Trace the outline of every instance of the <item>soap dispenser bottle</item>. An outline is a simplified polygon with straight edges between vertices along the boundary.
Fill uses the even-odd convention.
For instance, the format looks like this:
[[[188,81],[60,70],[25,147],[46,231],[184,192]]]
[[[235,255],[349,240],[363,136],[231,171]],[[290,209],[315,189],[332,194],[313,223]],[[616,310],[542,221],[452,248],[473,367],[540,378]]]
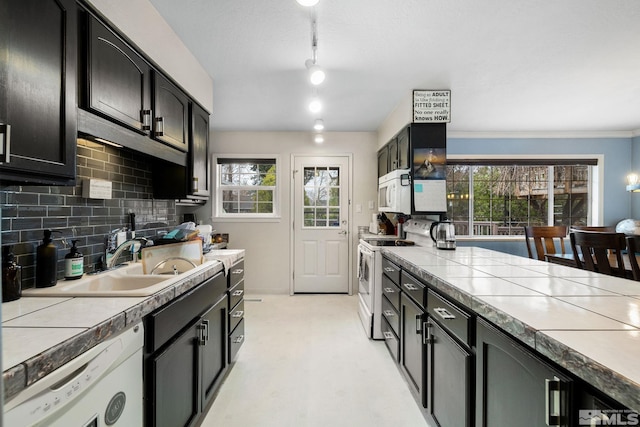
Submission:
[[[79,251],[77,247],[77,240],[72,240],[72,246],[69,252],[65,257],[65,280],[71,280],[80,279],[83,275],[84,271],[83,260],[83,255]]]
[[[42,243],[37,247],[36,266],[36,288],[50,287],[56,285],[57,281],[57,246],[52,241],[51,237],[52,231],[48,229],[44,231],[44,238]]]
[[[3,247],[2,262],[2,302],[7,302],[16,300],[20,298],[22,293],[21,284],[21,266],[15,262],[15,258],[10,246]]]

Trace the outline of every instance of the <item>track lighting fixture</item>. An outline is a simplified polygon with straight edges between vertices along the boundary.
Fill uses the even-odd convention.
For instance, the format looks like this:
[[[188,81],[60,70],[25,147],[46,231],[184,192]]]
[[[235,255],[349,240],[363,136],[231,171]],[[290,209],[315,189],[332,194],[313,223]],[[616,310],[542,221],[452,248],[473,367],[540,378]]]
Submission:
[[[300,5],[308,7],[314,6],[320,1],[318,0],[297,0],[297,1]]]
[[[322,143],[324,142],[324,138],[323,135],[319,134],[316,134],[314,137],[314,142],[317,143]]]
[[[314,85],[319,85],[324,81],[325,77],[325,73],[320,66],[318,66],[312,59],[308,59],[305,61],[305,65],[309,72],[309,76],[310,82]]]
[[[316,119],[314,125],[314,130],[319,131],[323,130],[324,128],[324,123],[322,119]]]

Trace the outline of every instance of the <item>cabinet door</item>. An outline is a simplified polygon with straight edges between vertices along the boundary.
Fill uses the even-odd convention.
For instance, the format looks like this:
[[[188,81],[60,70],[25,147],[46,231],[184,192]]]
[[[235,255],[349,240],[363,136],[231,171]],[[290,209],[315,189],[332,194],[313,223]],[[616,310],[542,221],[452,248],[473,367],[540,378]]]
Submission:
[[[152,98],[154,119],[153,120],[153,138],[166,143],[185,152],[188,151],[188,127],[189,99],[186,94],[158,72],[154,72],[153,99]]]
[[[568,406],[571,388],[570,381],[540,359],[531,352],[484,321],[479,320],[477,330],[476,371],[476,426],[490,427],[495,426],[525,427],[550,426],[566,426],[571,425]],[[555,419],[547,419],[556,414]]]
[[[150,371],[144,381],[149,382],[148,395],[148,415],[151,419],[151,425],[157,427],[182,427],[192,425],[198,414],[200,407],[198,373],[199,358],[198,333],[198,323],[179,335],[166,350],[154,356],[150,364]]]
[[[386,145],[378,151],[378,177],[381,177],[385,175],[389,172],[389,163],[388,148]]]
[[[145,134],[149,133],[151,119],[150,104],[150,66],[145,60],[110,30],[93,16],[88,16],[88,67],[85,85],[85,98],[83,102],[86,108],[137,131]]]
[[[398,169],[398,143],[397,138],[393,138],[388,144],[389,167],[389,171],[392,171]]]
[[[0,179],[31,183],[72,184],[75,177],[77,126],[76,98],[77,34],[77,11],[75,0],[22,0],[18,1],[2,1],[0,7],[0,98]]]
[[[206,408],[218,387],[226,369],[227,351],[227,305],[228,303],[226,295],[205,314],[202,317],[201,323],[204,327],[206,339],[201,344],[202,409]]]
[[[471,426],[471,387],[472,357],[471,353],[456,341],[435,322],[430,319],[429,326],[429,338],[427,362],[427,390],[425,394],[429,395],[427,406],[432,416],[440,426],[452,426],[467,427]]]
[[[402,318],[401,323],[401,358],[402,364],[411,384],[417,393],[421,396],[420,400],[423,406],[425,406],[426,393],[424,393],[424,375],[425,354],[422,334],[423,322],[425,320],[424,311],[403,293],[401,299],[402,308],[401,313]]]
[[[209,185],[210,178],[209,171],[209,115],[204,109],[191,102],[191,112],[190,116],[191,124],[189,155],[190,159],[190,179],[188,182],[190,185],[191,194],[195,196],[206,197],[210,196]]]
[[[409,127],[406,127],[397,137],[397,143],[398,169],[410,169],[410,148]]]

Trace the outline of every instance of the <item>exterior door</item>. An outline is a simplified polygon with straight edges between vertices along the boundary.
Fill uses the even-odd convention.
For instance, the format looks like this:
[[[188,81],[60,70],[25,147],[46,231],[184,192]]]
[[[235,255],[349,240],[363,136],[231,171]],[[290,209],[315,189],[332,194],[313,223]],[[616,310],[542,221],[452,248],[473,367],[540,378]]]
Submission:
[[[293,213],[294,223],[293,252],[293,293],[350,293],[349,269],[350,261],[349,226],[350,158],[346,156],[330,156],[326,157],[308,156],[294,156]]]

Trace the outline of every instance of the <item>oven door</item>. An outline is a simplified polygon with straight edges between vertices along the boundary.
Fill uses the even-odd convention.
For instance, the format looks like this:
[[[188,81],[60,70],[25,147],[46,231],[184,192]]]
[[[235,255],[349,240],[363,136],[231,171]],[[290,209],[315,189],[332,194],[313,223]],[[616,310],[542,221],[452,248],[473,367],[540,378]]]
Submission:
[[[358,293],[365,302],[369,310],[372,311],[373,293],[373,283],[375,271],[374,260],[374,252],[361,244],[359,244],[358,249]]]

